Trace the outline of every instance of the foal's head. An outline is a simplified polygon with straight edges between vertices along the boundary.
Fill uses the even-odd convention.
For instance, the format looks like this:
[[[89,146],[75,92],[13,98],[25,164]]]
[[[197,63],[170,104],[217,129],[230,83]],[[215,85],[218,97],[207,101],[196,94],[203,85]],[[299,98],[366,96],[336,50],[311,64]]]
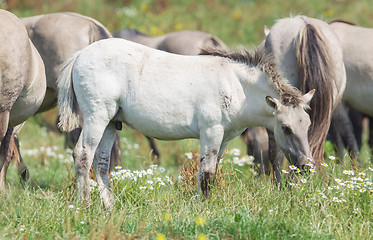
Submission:
[[[266,99],[267,104],[272,108],[275,120],[274,130],[275,140],[292,164],[302,167],[309,163],[314,164],[311,155],[308,138],[308,130],[311,123],[310,118],[306,111],[315,91],[313,90],[304,95],[297,89],[288,84],[287,80],[281,74],[273,57],[263,46],[259,46],[254,53],[244,49],[239,52],[231,52],[223,50],[213,49],[203,50],[201,54],[218,56],[227,58],[231,60],[245,64],[249,66],[257,66],[269,77],[267,80],[280,97],[280,100],[267,96]]]
[[[286,98],[281,100],[276,99],[269,96],[266,97],[267,104],[274,110],[273,112],[275,120],[274,129],[275,140],[278,145],[292,164],[302,169],[306,165],[315,165],[311,155],[308,138],[308,130],[311,123],[310,118],[306,111],[309,102],[312,98],[315,91],[312,90],[299,98],[300,102],[298,103],[287,102]]]

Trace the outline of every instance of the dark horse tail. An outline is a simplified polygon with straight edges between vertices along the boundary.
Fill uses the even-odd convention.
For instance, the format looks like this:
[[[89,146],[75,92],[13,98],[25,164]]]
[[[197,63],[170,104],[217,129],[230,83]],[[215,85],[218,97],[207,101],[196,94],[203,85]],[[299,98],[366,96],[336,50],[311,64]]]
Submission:
[[[298,36],[296,51],[299,85],[300,90],[304,93],[316,88],[315,94],[310,104],[310,116],[312,124],[309,130],[309,142],[313,157],[318,167],[323,162],[324,153],[324,146],[326,137],[330,124],[334,104],[333,99],[333,88],[336,78],[334,68],[334,63],[329,52],[326,44],[324,35],[313,25],[307,23]]]

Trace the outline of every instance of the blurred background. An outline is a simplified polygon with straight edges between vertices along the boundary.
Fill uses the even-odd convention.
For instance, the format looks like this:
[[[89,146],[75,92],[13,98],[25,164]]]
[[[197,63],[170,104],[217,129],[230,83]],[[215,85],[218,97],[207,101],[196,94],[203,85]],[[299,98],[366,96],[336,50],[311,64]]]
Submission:
[[[305,15],[327,21],[335,19],[342,19],[353,22],[359,25],[369,27],[373,14],[372,0],[330,0],[326,1],[320,0],[256,0],[68,0],[64,1],[56,0],[3,0],[3,7],[19,17],[23,17],[61,11],[71,11],[80,13],[96,19],[102,23],[112,32],[127,28],[135,28],[147,34],[155,36],[178,30],[198,30],[208,32],[218,36],[230,47],[241,45],[248,47],[259,44],[264,37],[263,30],[264,25],[271,27],[277,19],[299,14]]]

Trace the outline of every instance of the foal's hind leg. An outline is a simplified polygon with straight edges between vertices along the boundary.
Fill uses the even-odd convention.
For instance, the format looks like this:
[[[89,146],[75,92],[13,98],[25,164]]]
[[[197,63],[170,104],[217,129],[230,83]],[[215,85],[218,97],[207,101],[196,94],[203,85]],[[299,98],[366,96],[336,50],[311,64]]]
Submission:
[[[100,194],[101,200],[105,208],[110,210],[112,209],[113,199],[112,193],[110,189],[110,183],[108,175],[110,167],[110,155],[111,151],[116,135],[116,129],[114,123],[110,123],[106,128],[102,138],[97,149],[96,148],[95,157],[93,163],[94,168]]]
[[[77,144],[74,150],[74,156],[76,176],[77,187],[77,191],[78,199],[81,200],[85,199],[90,200],[90,188],[89,171],[91,167],[96,149],[103,135],[106,125],[102,124],[102,121],[96,121],[92,118],[84,120],[84,125],[80,136]]]

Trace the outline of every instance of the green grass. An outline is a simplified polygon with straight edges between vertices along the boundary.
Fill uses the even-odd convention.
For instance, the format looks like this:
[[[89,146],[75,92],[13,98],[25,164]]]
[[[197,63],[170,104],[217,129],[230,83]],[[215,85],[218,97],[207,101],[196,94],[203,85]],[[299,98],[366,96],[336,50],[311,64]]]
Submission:
[[[92,192],[92,205],[79,204],[75,198],[73,161],[70,154],[65,151],[62,134],[37,125],[41,118],[40,114],[27,122],[20,135],[24,159],[30,171],[30,179],[23,190],[13,163],[8,172],[7,198],[0,197],[0,239],[9,239],[178,239],[373,239],[373,204],[371,186],[363,186],[373,181],[371,153],[365,144],[361,153],[361,168],[352,176],[344,174],[343,170],[352,170],[347,158],[339,165],[326,157],[328,167],[324,167],[324,175],[317,174],[291,181],[280,191],[269,179],[254,177],[252,165],[239,166],[231,162],[233,156],[227,153],[221,166],[223,171],[208,200],[200,202],[195,201],[195,183],[178,179],[180,166],[187,166],[190,161],[184,156],[186,152],[199,152],[197,140],[188,140],[169,142],[158,142],[162,156],[158,165],[166,170],[162,173],[157,173],[160,178],[170,177],[174,183],[149,189],[150,184],[145,180],[154,180],[154,176],[148,176],[135,182],[127,178],[113,183],[115,206],[113,212],[109,214],[102,207],[96,191]],[[134,27],[148,34],[157,35],[176,30],[187,29],[197,29],[215,34],[231,47],[242,45],[250,48],[260,43],[264,38],[263,25],[272,26],[276,19],[296,14],[302,14],[328,21],[337,18],[342,18],[368,27],[372,18],[371,1],[337,0],[332,1],[310,0],[296,0],[284,1],[276,0],[250,1],[238,0],[234,1],[212,0],[193,1],[181,0],[138,1],[124,0],[110,0],[40,1],[24,0],[11,10],[20,17],[59,11],[74,11],[96,18],[113,31],[128,27]],[[147,170],[153,163],[148,145],[143,135],[126,128],[121,133],[122,139],[121,143],[124,154],[121,164],[125,170]],[[245,153],[245,147],[238,137],[229,144],[228,149],[238,148]],[[43,114],[43,118],[53,126],[55,119],[54,113]],[[326,143],[326,156],[334,155],[331,145]],[[235,172],[235,177],[226,174]],[[284,179],[289,175],[283,173]]]

